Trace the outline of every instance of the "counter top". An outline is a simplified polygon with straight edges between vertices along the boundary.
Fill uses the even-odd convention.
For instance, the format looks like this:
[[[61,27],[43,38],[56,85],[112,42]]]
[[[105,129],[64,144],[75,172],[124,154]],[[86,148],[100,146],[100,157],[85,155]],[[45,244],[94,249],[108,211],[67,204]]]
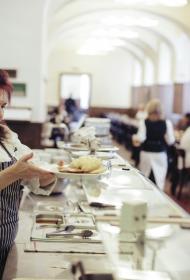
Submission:
[[[55,203],[63,203],[68,199],[72,201],[77,206],[78,201],[87,201],[89,202],[98,197],[100,202],[107,202],[111,201],[117,203],[122,201],[125,197],[131,198],[136,197],[145,199],[148,203],[148,217],[189,217],[189,215],[183,210],[165,194],[158,190],[150,181],[145,178],[135,169],[130,167],[128,171],[117,168],[113,168],[110,176],[103,179],[99,182],[84,182],[83,187],[77,182],[71,182],[65,189],[62,195],[46,197],[31,195],[36,203],[40,201],[52,204]],[[30,242],[30,235],[33,218],[32,214],[33,206],[31,200],[27,199],[23,207],[20,211],[20,216],[19,231],[14,245],[8,257],[7,263],[5,268],[3,280],[8,280],[16,278],[32,278],[55,279],[60,279],[71,280],[72,278],[70,271],[70,267],[71,263],[81,260],[88,272],[110,272],[112,268],[110,262],[105,254],[63,253],[48,252],[44,253],[36,252],[23,252],[27,243]],[[156,260],[154,266],[157,271],[167,271],[172,279],[181,280],[190,280],[189,258],[190,254],[189,229],[183,229],[177,225],[174,226],[173,234],[162,243],[162,246],[156,249]],[[100,190],[97,192],[97,187]]]

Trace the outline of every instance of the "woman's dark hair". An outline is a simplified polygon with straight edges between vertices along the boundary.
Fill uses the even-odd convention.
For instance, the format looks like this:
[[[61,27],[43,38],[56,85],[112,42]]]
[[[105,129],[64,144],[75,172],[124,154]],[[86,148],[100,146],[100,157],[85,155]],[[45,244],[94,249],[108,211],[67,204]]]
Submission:
[[[5,90],[3,91],[7,92],[9,101],[10,101],[12,90],[13,92],[13,87],[11,82],[10,82],[8,73],[4,70],[1,70],[0,68],[0,90]]]
[[[13,90],[13,87],[9,79],[9,77],[8,73],[4,70],[0,69],[0,91],[2,90],[6,92],[8,96],[8,97],[9,102],[11,98],[11,94]],[[0,141],[6,138],[6,134],[5,130],[3,126],[0,126]]]
[[[0,141],[2,141],[6,138],[6,134],[5,130],[3,126],[0,126]]]

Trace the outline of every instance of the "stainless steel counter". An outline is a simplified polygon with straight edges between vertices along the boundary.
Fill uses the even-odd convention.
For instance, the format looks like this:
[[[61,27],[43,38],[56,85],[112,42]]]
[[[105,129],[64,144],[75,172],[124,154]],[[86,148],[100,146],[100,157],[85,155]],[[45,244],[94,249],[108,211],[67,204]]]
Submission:
[[[142,198],[148,202],[148,217],[169,217],[173,216],[184,217],[190,217],[165,194],[162,193],[137,171],[129,166],[129,170],[125,171],[120,168],[116,168],[112,169],[112,175],[103,179],[99,182],[84,182],[84,189],[75,182],[70,183],[64,190],[63,195],[46,197],[40,196],[32,196],[35,202],[42,201],[52,203],[63,202],[68,198],[74,202],[85,200],[92,201],[94,199],[105,202],[120,203],[127,198]],[[20,212],[20,216],[19,231],[14,246],[9,255],[6,266],[3,279],[7,280],[15,278],[32,278],[55,279],[72,279],[70,272],[70,264],[75,261],[82,260],[88,272],[107,272],[111,271],[111,265],[106,255],[100,254],[59,253],[50,253],[24,252],[25,244],[29,242],[33,216],[32,218],[33,204],[28,198]],[[156,261],[154,268],[160,271],[167,271],[172,279],[181,280],[190,280],[190,274],[189,260],[190,252],[190,230],[186,229],[182,229],[177,225],[175,225],[172,235],[163,242],[161,247],[156,249]]]

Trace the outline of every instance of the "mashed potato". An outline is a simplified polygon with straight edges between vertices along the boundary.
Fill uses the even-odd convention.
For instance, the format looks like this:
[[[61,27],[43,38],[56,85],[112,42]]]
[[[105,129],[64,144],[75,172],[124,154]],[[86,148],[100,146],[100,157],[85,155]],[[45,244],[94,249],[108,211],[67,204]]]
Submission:
[[[74,168],[79,169],[84,172],[91,172],[102,168],[102,163],[101,159],[97,158],[93,156],[83,156],[73,160],[70,165],[70,167]]]

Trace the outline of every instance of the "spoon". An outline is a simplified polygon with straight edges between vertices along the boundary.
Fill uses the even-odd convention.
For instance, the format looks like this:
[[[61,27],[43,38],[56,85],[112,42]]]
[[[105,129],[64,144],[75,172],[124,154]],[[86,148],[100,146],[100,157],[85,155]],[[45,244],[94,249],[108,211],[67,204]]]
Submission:
[[[93,234],[94,233],[90,230],[84,230],[78,233],[60,233],[62,234],[56,233],[52,233],[46,234],[46,237],[70,237],[79,236],[83,238],[88,238],[92,236]]]
[[[47,232],[46,237],[51,237],[51,236],[61,232],[69,233],[73,231],[75,228],[75,226],[73,225],[67,225],[63,228],[61,228],[57,230],[50,233],[48,233]]]

